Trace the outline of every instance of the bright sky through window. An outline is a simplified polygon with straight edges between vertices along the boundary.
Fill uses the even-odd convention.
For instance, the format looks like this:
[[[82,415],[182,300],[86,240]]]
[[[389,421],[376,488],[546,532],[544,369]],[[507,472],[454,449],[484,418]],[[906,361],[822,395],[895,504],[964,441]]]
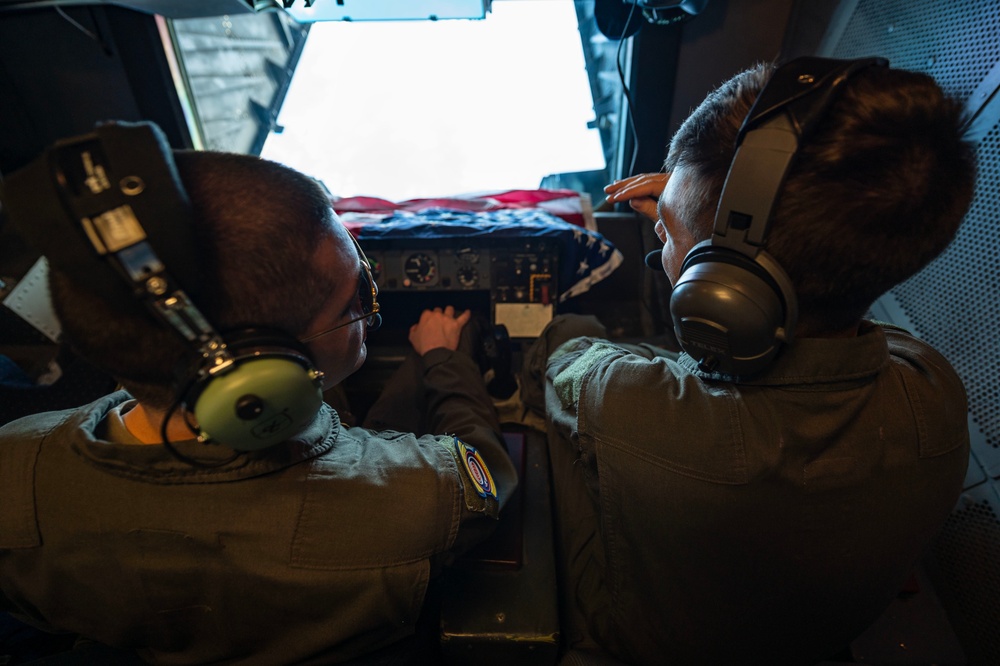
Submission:
[[[338,196],[374,196],[397,201],[408,199],[507,189],[535,189],[546,174],[603,169],[604,161],[598,132],[586,126],[595,117],[572,0],[497,0],[485,20],[313,23],[278,121],[286,130],[267,139],[261,156],[284,163],[320,179]]]

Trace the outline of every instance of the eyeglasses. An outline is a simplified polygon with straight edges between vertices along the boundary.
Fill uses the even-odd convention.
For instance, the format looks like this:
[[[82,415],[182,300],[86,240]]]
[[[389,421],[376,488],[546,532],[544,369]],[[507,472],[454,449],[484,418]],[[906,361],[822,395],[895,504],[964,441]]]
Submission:
[[[367,327],[374,332],[381,325],[380,305],[377,301],[378,288],[372,274],[371,264],[354,235],[349,233],[354,244],[361,262],[357,297],[360,304],[362,314],[328,329],[301,339],[302,342],[309,342],[334,331],[362,320],[366,320]]]

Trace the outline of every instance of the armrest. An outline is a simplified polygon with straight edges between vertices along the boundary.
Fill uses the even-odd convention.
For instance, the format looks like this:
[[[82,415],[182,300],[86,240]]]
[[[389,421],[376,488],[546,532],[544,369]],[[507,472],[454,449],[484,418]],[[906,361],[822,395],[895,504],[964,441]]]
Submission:
[[[505,508],[496,532],[485,542],[468,553],[446,572],[442,581],[440,640],[442,651],[449,660],[460,663],[474,663],[482,666],[518,664],[531,665],[550,665],[555,663],[558,651],[559,633],[547,442],[542,432],[530,431],[504,434],[520,478],[517,494]]]

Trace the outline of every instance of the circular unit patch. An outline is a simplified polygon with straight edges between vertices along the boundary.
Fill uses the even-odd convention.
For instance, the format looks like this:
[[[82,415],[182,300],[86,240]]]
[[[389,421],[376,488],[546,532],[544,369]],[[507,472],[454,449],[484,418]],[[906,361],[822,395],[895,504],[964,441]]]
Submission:
[[[471,479],[477,493],[482,497],[491,497],[496,499],[497,495],[493,479],[484,460],[477,450],[456,438],[455,445],[465,468]]]

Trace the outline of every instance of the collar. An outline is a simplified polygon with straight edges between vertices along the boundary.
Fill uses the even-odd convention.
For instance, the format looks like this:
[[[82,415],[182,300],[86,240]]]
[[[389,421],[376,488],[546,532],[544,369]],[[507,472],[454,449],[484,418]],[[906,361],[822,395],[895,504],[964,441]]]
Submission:
[[[801,338],[781,350],[771,365],[759,374],[747,377],[726,375],[722,373],[701,371],[692,357],[682,351],[677,362],[693,374],[707,380],[723,381],[743,385],[773,386],[786,385],[849,382],[865,380],[877,374],[889,364],[889,349],[883,329],[874,323],[866,321],[860,325],[858,336],[847,338]]]
[[[104,432],[108,432],[106,420],[132,397],[124,391],[118,391],[74,412],[66,424],[75,429],[72,445],[73,450],[90,464],[112,474],[148,483],[167,484],[211,483],[240,480],[274,472],[323,454],[333,448],[341,431],[339,415],[325,403],[314,421],[299,435],[266,450],[242,453],[230,462],[211,468],[194,467],[175,458],[163,446],[122,443],[105,438]],[[171,443],[181,454],[212,465],[232,457],[233,451],[224,446],[202,444],[192,439]]]

